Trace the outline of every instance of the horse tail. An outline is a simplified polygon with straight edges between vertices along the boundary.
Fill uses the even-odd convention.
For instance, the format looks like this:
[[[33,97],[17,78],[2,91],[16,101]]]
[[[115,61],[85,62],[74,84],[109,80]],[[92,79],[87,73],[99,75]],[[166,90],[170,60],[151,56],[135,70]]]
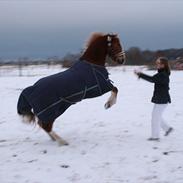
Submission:
[[[25,94],[31,89],[31,87],[27,87],[29,88],[24,89],[20,95],[18,100],[17,107],[17,112],[22,118],[23,116],[23,122],[30,123],[35,123],[36,121],[35,115],[32,111],[32,108],[30,104],[27,99]]]

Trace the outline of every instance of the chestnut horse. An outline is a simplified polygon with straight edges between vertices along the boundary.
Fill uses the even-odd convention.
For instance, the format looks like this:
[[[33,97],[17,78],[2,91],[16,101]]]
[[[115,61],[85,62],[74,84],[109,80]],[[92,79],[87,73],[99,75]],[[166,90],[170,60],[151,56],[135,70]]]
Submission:
[[[67,145],[69,144],[52,130],[55,119],[65,112],[67,108],[83,99],[88,98],[92,98],[100,96],[107,92],[111,91],[111,95],[105,105],[106,110],[116,103],[118,89],[113,85],[108,77],[108,73],[105,67],[106,56],[110,57],[113,61],[119,64],[123,64],[125,61],[125,53],[116,34],[110,34],[94,33],[89,40],[85,50],[81,57],[72,67],[65,71],[43,78],[39,80],[32,86],[25,88],[20,95],[18,102],[17,109],[18,114],[26,118],[28,123],[36,123],[50,136],[52,140],[57,141],[59,145]]]

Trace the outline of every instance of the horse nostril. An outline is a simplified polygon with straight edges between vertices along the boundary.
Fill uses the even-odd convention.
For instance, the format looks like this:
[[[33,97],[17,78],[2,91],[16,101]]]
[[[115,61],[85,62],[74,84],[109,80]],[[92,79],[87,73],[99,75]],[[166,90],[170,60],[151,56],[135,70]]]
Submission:
[[[120,64],[124,64],[125,62],[125,58],[120,58],[116,61]]]
[[[123,60],[123,65],[125,63],[126,59],[124,57]]]

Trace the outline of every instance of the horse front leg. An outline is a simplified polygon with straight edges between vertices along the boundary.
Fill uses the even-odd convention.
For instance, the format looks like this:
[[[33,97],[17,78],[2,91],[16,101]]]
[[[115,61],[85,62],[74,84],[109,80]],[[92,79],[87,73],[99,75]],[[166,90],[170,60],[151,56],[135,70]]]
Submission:
[[[111,95],[105,105],[105,109],[108,109],[109,108],[116,103],[117,99],[118,90],[117,87],[113,87],[113,89],[111,91]]]

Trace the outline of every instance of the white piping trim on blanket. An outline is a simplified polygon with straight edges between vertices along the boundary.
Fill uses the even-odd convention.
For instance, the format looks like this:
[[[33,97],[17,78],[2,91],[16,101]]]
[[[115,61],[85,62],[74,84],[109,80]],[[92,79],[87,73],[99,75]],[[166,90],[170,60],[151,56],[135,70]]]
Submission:
[[[100,85],[100,84],[96,75],[96,71],[93,66],[92,69],[94,75],[99,89],[100,95],[102,95],[102,91]]]
[[[81,100],[83,99],[86,94],[86,92],[98,87],[98,85],[95,85],[91,87],[86,89],[86,87],[84,91],[81,91],[73,94],[69,96],[64,98],[59,98],[61,99],[56,102],[50,105],[38,113],[37,114],[38,117],[40,115],[47,110],[63,101],[65,101],[71,104],[75,104],[77,102],[72,102],[66,99],[69,99],[80,94],[84,93],[84,94]]]
[[[98,87],[99,89],[100,95],[102,95],[102,91],[100,85],[100,84],[96,75],[96,72],[98,72],[102,77],[105,81],[109,81],[113,82],[109,79],[106,79],[102,73],[93,67],[97,66],[99,65],[91,64],[87,62],[92,68],[93,73],[95,77],[97,83],[98,84],[88,88],[85,86],[85,89],[83,91],[77,92],[69,96],[64,98],[59,98],[61,99],[56,102],[50,105],[38,113],[37,112],[37,116],[41,115],[41,114],[49,109],[54,106],[58,104],[63,101],[70,103],[71,105],[77,103],[75,102],[74,102],[67,100],[75,96],[79,95],[83,93],[83,95],[80,101],[83,100],[86,94],[86,92]]]

